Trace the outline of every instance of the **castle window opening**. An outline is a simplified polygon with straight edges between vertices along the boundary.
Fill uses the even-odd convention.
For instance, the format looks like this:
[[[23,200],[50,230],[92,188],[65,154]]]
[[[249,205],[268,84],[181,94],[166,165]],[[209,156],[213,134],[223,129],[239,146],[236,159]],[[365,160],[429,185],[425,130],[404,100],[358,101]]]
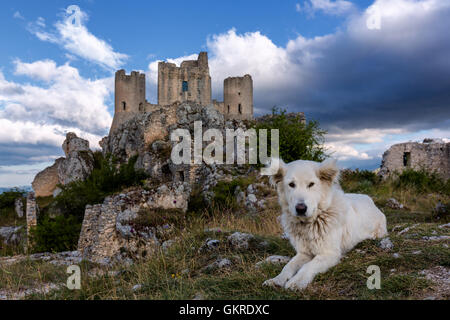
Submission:
[[[238,110],[239,114],[242,114],[242,108],[240,103],[238,106]]]
[[[409,152],[404,152],[403,157],[403,164],[405,167],[409,167],[411,164],[411,153]]]
[[[184,171],[179,171],[178,173],[178,177],[179,181],[184,182],[185,180],[185,178]]]
[[[241,92],[238,92],[239,97],[241,94]]]
[[[188,90],[188,81],[183,81],[182,84],[182,90],[183,92],[187,92]]]
[[[229,115],[230,111],[230,106],[228,104],[227,108],[227,112]]]
[[[125,112],[126,108],[126,102],[123,101],[122,104],[123,109]]]

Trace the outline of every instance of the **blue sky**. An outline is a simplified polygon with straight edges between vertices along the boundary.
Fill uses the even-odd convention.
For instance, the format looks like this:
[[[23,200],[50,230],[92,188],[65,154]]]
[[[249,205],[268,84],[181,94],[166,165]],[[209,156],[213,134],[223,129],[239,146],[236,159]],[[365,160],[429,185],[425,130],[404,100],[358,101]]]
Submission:
[[[258,114],[267,113],[274,104],[292,111],[304,111],[308,119],[317,119],[329,132],[326,143],[342,166],[373,169],[379,166],[382,152],[391,144],[428,137],[449,138],[450,108],[450,0],[374,0],[228,1],[86,1],[4,1],[0,2],[0,38],[3,44],[0,53],[0,187],[30,184],[35,174],[63,154],[60,147],[66,132],[73,131],[89,140],[92,147],[98,147],[98,141],[108,132],[113,110],[113,74],[116,69],[141,70],[147,74],[147,99],[156,102],[156,61],[170,59],[177,62],[205,50],[209,52],[214,98],[222,99],[221,83],[225,77],[251,73],[254,80],[255,109]],[[66,10],[71,4],[79,7],[79,26]],[[378,28],[368,28],[368,19],[374,17],[374,11],[381,22]]]

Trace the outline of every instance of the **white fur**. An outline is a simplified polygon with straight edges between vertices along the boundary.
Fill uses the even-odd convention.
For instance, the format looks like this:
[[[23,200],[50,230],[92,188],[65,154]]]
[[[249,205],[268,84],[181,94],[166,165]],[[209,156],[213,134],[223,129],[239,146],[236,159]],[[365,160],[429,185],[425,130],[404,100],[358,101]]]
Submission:
[[[384,237],[387,233],[385,216],[375,205],[369,196],[360,194],[345,194],[341,189],[338,182],[339,172],[335,160],[329,159],[321,163],[310,161],[299,160],[286,164],[280,159],[276,159],[271,163],[276,165],[278,172],[269,179],[277,188],[279,202],[282,209],[281,221],[284,229],[297,253],[289,262],[278,276],[264,282],[264,285],[279,286],[287,289],[300,290],[305,288],[314,278],[317,274],[325,272],[339,262],[342,256],[360,242],[366,239],[372,239]],[[306,204],[307,209],[303,216],[298,215],[295,208],[298,203]]]

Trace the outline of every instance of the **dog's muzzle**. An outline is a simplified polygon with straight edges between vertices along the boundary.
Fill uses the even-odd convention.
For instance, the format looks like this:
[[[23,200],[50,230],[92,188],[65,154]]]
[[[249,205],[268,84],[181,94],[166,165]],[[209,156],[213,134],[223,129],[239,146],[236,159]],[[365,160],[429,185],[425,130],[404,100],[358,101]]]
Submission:
[[[304,216],[307,210],[307,206],[303,203],[298,203],[295,207],[296,212],[298,216]]]

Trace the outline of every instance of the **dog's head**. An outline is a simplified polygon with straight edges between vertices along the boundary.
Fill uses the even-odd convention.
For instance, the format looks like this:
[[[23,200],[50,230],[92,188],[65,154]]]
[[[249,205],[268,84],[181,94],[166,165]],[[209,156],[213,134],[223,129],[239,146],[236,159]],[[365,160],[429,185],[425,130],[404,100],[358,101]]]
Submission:
[[[318,212],[318,208],[328,205],[331,197],[331,190],[333,186],[338,180],[339,170],[334,159],[328,159],[321,163],[311,161],[299,160],[286,164],[280,159],[272,159],[268,169],[271,171],[270,182],[277,187],[279,199],[281,206],[291,214],[300,219],[305,219],[314,218]]]

